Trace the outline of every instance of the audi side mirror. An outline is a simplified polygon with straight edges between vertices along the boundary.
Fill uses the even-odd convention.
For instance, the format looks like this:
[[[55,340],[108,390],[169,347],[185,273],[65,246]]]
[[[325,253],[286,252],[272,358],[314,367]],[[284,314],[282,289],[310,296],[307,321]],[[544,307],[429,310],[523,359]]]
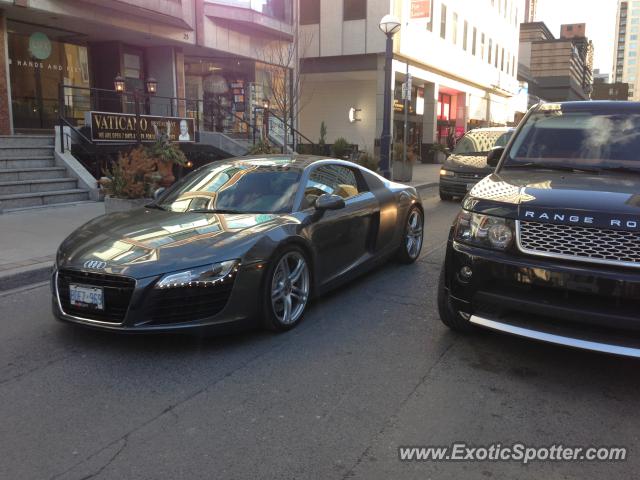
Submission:
[[[154,200],[158,200],[163,193],[164,193],[166,189],[164,187],[160,187],[154,191],[153,196]]]
[[[337,195],[323,194],[317,198],[315,202],[315,206],[316,210],[322,211],[329,210],[337,210],[341,209],[345,207],[345,203],[343,198]]]
[[[498,164],[506,148],[502,147],[496,147],[492,149],[488,152],[487,159],[487,165],[495,168]]]

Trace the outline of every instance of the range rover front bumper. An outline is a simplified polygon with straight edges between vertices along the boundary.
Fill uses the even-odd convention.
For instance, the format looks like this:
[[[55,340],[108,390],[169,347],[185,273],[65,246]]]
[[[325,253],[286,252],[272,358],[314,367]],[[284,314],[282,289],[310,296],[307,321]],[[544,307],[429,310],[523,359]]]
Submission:
[[[606,266],[488,250],[450,241],[447,249],[445,283],[453,307],[473,323],[482,327],[548,342],[616,354],[640,357],[640,269]],[[464,266],[471,268],[471,278],[466,280],[460,272]]]

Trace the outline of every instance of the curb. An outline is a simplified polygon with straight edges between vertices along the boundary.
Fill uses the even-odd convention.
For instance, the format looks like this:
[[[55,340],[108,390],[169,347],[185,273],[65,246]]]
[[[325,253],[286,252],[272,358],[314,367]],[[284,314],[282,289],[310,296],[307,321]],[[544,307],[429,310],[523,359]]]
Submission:
[[[53,264],[45,267],[41,267],[17,273],[4,276],[0,276],[0,292],[17,288],[27,285],[48,281],[50,278],[53,267]]]

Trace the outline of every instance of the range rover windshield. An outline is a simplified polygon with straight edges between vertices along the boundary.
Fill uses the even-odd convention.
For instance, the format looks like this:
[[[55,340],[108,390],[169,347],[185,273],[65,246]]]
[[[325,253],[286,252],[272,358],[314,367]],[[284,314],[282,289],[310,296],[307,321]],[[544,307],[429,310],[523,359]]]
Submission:
[[[517,137],[501,168],[514,168],[523,167],[568,170],[603,171],[640,172],[640,114],[607,110],[602,113],[595,111],[563,111],[559,105],[546,105],[547,108],[532,114]]]

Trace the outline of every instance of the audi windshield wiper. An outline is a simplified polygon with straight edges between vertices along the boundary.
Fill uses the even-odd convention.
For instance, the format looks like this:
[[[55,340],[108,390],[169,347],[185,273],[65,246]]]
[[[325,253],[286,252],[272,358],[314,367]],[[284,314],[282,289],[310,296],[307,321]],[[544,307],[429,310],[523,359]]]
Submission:
[[[603,169],[596,168],[574,167],[566,165],[560,165],[543,163],[531,162],[526,163],[506,164],[501,168],[512,168],[535,169],[543,169],[560,171],[575,172],[598,173]]]
[[[192,210],[188,210],[184,213],[205,213],[226,214],[244,214],[249,212],[230,209],[194,209]]]

